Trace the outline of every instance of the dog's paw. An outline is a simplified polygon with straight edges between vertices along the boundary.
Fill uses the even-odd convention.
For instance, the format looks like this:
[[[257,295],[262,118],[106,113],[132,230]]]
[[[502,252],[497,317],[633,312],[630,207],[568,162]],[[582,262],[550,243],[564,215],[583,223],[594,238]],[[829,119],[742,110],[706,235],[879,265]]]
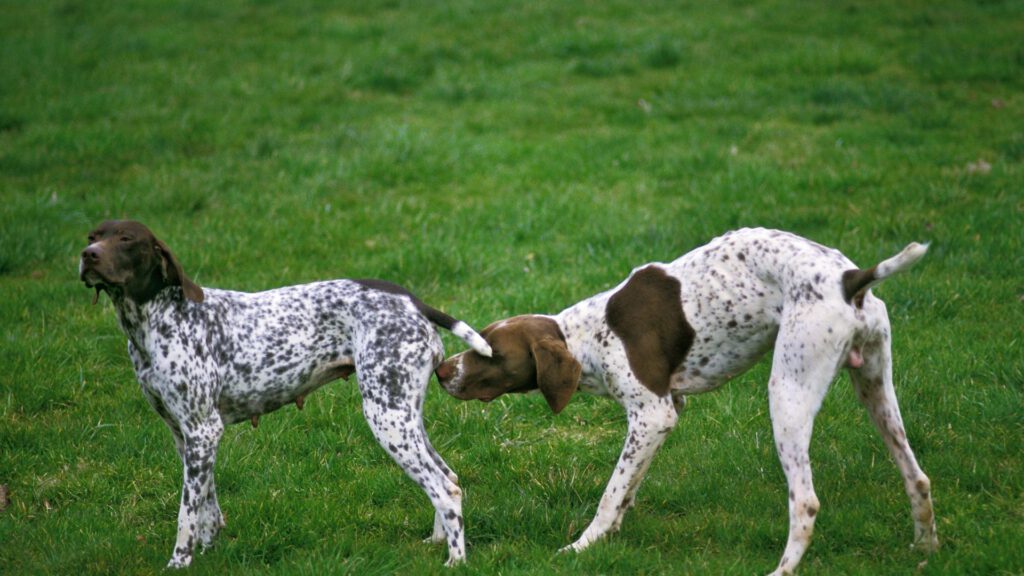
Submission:
[[[922,551],[929,554],[936,552],[939,548],[939,542],[937,537],[934,533],[926,537],[922,538],[911,544],[911,548],[915,550]]]
[[[176,554],[170,560],[164,569],[170,570],[174,570],[187,568],[190,564],[192,559],[191,556],[180,556]]]
[[[562,554],[577,553],[581,551],[586,546],[581,546],[578,541],[571,544],[563,547],[558,550],[556,554]]]
[[[221,514],[217,513],[212,517],[206,518],[204,524],[200,527],[197,539],[202,553],[204,553],[214,545],[221,529],[225,526],[225,522]]]
[[[450,568],[458,566],[466,563],[466,558],[463,556],[460,557],[450,556],[448,560],[446,561],[445,566]]]

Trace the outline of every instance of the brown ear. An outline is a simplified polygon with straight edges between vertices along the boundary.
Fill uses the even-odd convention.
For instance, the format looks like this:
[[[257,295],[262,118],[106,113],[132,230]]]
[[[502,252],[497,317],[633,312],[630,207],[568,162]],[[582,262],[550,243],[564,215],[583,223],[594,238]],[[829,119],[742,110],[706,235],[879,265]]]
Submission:
[[[580,364],[572,357],[567,348],[564,341],[552,338],[543,338],[534,342],[531,347],[536,366],[538,387],[547,401],[552,411],[557,414],[564,409],[577,389],[582,368]]]
[[[201,287],[196,284],[186,276],[180,263],[165,243],[156,238],[156,246],[162,258],[161,264],[163,276],[168,285],[177,285],[181,287],[186,298],[194,302],[201,303],[204,299],[204,294]]]

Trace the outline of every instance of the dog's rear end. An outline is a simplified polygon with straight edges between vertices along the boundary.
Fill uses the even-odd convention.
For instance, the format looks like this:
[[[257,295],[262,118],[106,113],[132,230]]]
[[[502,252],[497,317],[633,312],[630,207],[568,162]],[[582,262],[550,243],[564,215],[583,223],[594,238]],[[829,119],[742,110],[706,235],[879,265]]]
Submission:
[[[890,323],[884,302],[871,294],[870,289],[894,275],[908,270],[926,254],[927,245],[911,243],[896,255],[869,268],[845,270],[839,277],[842,300],[830,303],[827,294],[822,301],[810,301],[788,307],[783,315],[776,343],[769,385],[769,403],[776,446],[789,488],[789,536],[781,559],[773,575],[792,574],[809,544],[820,505],[813,487],[809,454],[812,424],[826,393],[840,368],[847,368],[859,401],[865,407],[900,471],[911,506],[911,514],[915,527],[914,545],[930,552],[938,546],[929,479],[922,471],[909,445],[893,386]],[[825,326],[826,330],[807,330],[812,325]]]

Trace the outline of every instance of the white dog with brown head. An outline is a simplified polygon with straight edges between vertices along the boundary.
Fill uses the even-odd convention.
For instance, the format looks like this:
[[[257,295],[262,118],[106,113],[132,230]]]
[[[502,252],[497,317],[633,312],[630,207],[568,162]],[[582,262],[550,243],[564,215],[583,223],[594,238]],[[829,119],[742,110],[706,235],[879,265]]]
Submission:
[[[770,411],[777,450],[789,487],[789,538],[775,574],[792,573],[809,544],[820,502],[814,492],[808,451],[814,419],[838,370],[848,368],[853,385],[900,469],[911,504],[916,544],[930,551],[938,546],[928,477],[922,472],[908,443],[893,387],[889,321],[884,303],[869,292],[872,285],[908,268],[925,254],[927,247],[915,243],[876,266],[861,270],[841,253],[790,233],[761,229],[743,229],[726,234],[668,264],[654,263],[637,268],[624,283],[553,315],[523,315],[496,322],[481,332],[494,351],[490,358],[469,350],[447,360],[436,371],[443,388],[457,398],[489,401],[505,393],[540,390],[555,414],[563,409],[577,389],[614,398],[625,408],[629,425],[625,445],[591,524],[568,549],[579,551],[619,527],[656,452],[674,426],[687,395],[710,391],[753,366],[768,350],[774,350],[769,387]]]

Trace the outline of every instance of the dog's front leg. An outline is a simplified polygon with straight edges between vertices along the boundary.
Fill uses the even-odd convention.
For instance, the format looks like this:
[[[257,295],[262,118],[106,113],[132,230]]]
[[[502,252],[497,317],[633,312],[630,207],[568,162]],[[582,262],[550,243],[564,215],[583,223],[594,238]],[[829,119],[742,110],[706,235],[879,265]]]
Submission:
[[[210,496],[213,483],[216,450],[223,432],[223,424],[217,411],[212,411],[207,420],[182,429],[183,443],[183,485],[178,518],[176,544],[167,568],[186,568],[192,560],[194,548],[198,542],[208,545],[218,526],[210,525],[215,519],[210,517]],[[211,505],[216,506],[215,499]]]
[[[226,524],[217,500],[215,484],[215,474],[211,471],[207,496],[205,503],[200,512],[200,516],[198,540],[203,552],[212,547],[220,531]],[[214,466],[215,464],[215,453],[214,455]]]
[[[560,551],[581,551],[610,532],[618,529],[625,513],[633,503],[635,494],[651,463],[656,452],[678,420],[676,410],[670,397],[658,397],[645,388],[619,400],[626,406],[628,423],[627,437],[616,467],[600,501],[595,517],[580,537],[572,544]]]
[[[198,540],[204,551],[212,545],[221,528],[225,527],[225,521],[217,500],[214,477],[211,475],[208,494],[205,504],[201,507],[198,534]],[[185,441],[178,425],[175,421],[169,418],[165,418],[165,422],[168,426],[174,439],[176,451],[184,467],[186,461]]]

